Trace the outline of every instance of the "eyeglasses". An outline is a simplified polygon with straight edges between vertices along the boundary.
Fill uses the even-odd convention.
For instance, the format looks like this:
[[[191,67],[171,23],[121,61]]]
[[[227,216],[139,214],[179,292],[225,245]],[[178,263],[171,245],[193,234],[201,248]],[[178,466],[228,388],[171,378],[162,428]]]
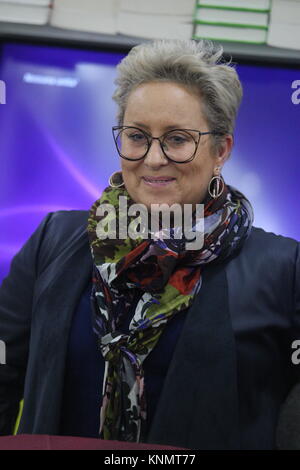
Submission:
[[[187,163],[193,160],[197,151],[201,136],[210,134],[217,135],[225,135],[216,131],[205,132],[189,129],[174,129],[165,133],[159,137],[153,137],[144,130],[131,126],[114,126],[112,129],[117,150],[121,158],[132,161],[137,161],[145,158],[152,144],[153,140],[158,140],[163,153],[168,160],[177,163]]]

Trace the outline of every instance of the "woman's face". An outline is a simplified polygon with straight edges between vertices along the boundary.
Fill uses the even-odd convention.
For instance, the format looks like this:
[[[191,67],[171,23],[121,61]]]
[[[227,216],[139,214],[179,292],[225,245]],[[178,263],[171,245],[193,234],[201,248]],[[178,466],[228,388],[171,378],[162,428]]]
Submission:
[[[212,135],[203,135],[200,140],[194,160],[188,163],[180,164],[167,160],[163,153],[158,141],[154,140],[146,157],[138,161],[121,160],[123,179],[127,190],[134,202],[145,204],[149,209],[151,204],[168,204],[179,203],[180,205],[201,203],[205,198],[209,182],[213,175],[216,167],[222,167],[232,147],[232,140],[231,136],[226,137],[223,148],[216,155],[212,151]],[[192,129],[204,132],[209,130],[202,109],[200,97],[185,87],[173,82],[151,82],[139,86],[131,92],[126,108],[123,125],[137,127],[157,138],[172,129]],[[159,178],[167,179],[167,182],[158,182]]]

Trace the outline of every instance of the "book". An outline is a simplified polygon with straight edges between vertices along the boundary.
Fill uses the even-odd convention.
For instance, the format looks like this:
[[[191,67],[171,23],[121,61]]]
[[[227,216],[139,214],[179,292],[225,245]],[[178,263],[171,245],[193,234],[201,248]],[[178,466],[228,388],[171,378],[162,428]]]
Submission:
[[[265,27],[265,29],[268,25],[269,18],[269,14],[265,12],[248,11],[240,10],[232,10],[216,8],[210,8],[199,6],[196,12],[196,21],[201,22],[203,21],[207,23],[222,24],[238,24],[254,26]]]
[[[0,3],[14,4],[31,5],[46,6],[50,6],[52,2],[52,0],[0,0]]]
[[[117,32],[122,34],[152,39],[154,38],[161,39],[189,39],[192,37],[193,27],[192,15],[150,14],[135,13],[121,10],[118,15],[117,22]]]
[[[43,6],[23,4],[15,4],[10,2],[6,2],[0,1],[0,21],[7,22],[24,23],[38,25],[43,25],[48,23],[50,12],[50,8],[47,6]]]
[[[270,16],[269,30],[267,39],[267,43],[272,46],[300,50],[300,0],[273,0]]]
[[[267,11],[270,9],[270,0],[198,0],[198,5],[209,6],[226,8],[254,10]]]
[[[183,15],[192,15],[195,7],[195,0],[148,0],[120,0],[120,11],[128,11],[137,13],[154,14],[160,14]]]
[[[55,0],[54,2],[50,19],[50,24],[55,27],[91,32],[107,34],[116,34],[116,27],[117,13],[119,4],[119,0],[91,0]]]
[[[201,23],[202,24],[196,24],[193,36],[194,39],[200,39],[204,38],[213,40],[224,41],[244,42],[246,43],[261,44],[266,43],[267,35],[267,29],[265,29],[250,27],[214,25]]]

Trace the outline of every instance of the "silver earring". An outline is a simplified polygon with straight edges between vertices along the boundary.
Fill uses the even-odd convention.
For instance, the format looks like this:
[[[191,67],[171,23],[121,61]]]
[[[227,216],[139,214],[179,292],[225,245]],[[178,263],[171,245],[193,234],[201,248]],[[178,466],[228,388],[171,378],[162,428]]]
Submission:
[[[110,176],[109,181],[109,185],[113,188],[119,188],[123,186],[125,186],[122,175],[122,172],[118,171],[116,171]]]
[[[217,198],[223,193],[225,185],[224,182],[223,178],[219,175],[217,175],[212,177],[208,186],[208,191],[211,197],[215,199]]]

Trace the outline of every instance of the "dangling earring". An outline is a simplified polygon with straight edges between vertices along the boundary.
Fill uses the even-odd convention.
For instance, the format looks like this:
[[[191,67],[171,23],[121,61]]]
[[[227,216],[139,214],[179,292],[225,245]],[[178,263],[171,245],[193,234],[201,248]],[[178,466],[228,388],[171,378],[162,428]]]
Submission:
[[[116,171],[110,176],[109,181],[109,185],[113,188],[119,188],[123,186],[125,186],[122,175],[122,172],[120,171]]]
[[[208,191],[211,197],[215,199],[216,199],[223,193],[224,189],[225,186],[224,181],[220,174],[216,174],[218,175],[213,176],[210,181],[208,187]],[[216,169],[217,173],[221,167],[217,167]]]

